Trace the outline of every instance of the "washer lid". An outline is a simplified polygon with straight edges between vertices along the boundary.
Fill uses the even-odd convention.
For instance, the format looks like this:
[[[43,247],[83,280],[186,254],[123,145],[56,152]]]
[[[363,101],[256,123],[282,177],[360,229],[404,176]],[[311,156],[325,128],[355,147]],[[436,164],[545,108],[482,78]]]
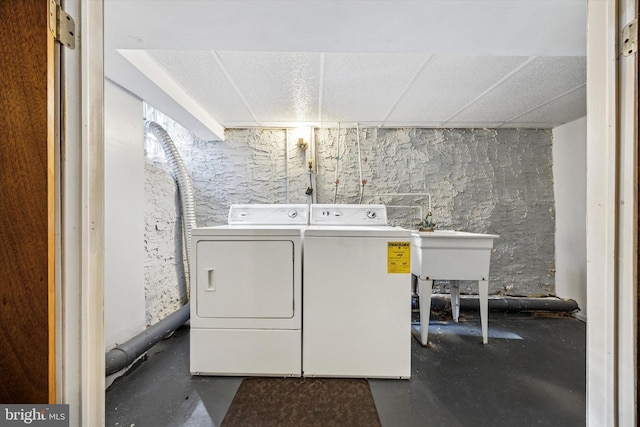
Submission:
[[[329,238],[336,237],[369,237],[392,238],[398,238],[407,239],[411,238],[411,230],[400,227],[386,226],[312,226],[307,227],[304,231],[304,238],[315,237],[325,237]]]
[[[379,204],[364,205],[362,204],[312,204],[310,210],[310,225],[316,225],[339,226],[387,226],[387,214],[385,205]]]
[[[229,225],[282,225],[287,224],[304,225],[308,224],[309,212],[309,206],[306,204],[232,204],[229,211],[228,222]]]

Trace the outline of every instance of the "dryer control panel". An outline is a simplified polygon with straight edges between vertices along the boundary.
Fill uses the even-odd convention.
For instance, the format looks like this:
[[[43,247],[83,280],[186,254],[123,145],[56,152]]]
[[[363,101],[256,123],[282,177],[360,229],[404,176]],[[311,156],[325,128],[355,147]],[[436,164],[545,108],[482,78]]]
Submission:
[[[228,221],[228,225],[308,225],[309,205],[305,204],[235,204],[230,206]]]
[[[310,225],[317,225],[346,226],[383,226],[387,225],[387,217],[386,206],[379,204],[372,204],[368,205],[358,204],[312,204],[310,210]]]

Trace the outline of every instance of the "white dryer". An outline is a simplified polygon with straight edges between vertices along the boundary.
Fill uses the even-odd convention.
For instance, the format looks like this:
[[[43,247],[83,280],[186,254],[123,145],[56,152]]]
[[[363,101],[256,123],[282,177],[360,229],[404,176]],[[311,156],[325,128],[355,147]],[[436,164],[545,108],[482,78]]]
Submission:
[[[388,226],[385,205],[346,205],[311,205],[309,226],[304,232],[303,313],[303,376],[336,377],[409,378],[411,373],[411,284],[410,255],[411,231],[402,228]]]
[[[301,376],[301,330],[302,232],[308,222],[309,205],[231,205],[228,225],[192,229],[192,246],[193,250],[191,292],[190,372],[195,375]]]

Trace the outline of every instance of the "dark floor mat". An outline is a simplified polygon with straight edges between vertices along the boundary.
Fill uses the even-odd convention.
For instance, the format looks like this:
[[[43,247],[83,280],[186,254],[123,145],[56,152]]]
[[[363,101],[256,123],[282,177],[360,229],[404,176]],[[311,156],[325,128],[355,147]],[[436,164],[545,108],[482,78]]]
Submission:
[[[222,422],[221,427],[239,427],[252,426],[256,427],[281,426],[362,426],[373,427],[381,425],[368,382],[363,379],[280,378],[252,378],[243,380]]]

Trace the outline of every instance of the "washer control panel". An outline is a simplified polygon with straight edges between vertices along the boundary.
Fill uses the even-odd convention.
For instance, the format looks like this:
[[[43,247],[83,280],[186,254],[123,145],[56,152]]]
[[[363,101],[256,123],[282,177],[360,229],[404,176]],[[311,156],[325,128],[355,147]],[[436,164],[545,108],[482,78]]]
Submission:
[[[312,204],[310,210],[310,225],[326,225],[339,226],[343,225],[356,226],[372,226],[387,225],[387,214],[385,205],[375,204],[370,205],[352,204]]]

